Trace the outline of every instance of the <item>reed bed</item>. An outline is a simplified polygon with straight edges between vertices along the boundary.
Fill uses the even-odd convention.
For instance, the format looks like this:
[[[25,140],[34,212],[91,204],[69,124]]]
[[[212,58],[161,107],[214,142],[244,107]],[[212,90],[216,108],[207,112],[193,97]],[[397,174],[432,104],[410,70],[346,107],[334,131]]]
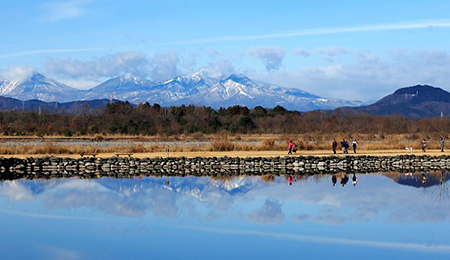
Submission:
[[[97,153],[149,153],[164,152],[168,148],[173,152],[225,151],[282,151],[287,150],[288,143],[291,139],[296,145],[296,148],[301,151],[327,150],[331,150],[331,144],[334,138],[338,143],[338,148],[340,148],[340,140],[345,139],[349,142],[350,146],[353,139],[358,139],[358,150],[390,150],[403,149],[411,147],[416,150],[420,150],[422,138],[425,138],[428,143],[428,149],[440,149],[439,140],[440,136],[423,136],[419,134],[387,135],[378,134],[352,135],[343,133],[339,134],[331,134],[327,135],[319,134],[285,135],[227,135],[223,134],[217,135],[197,135],[195,140],[191,137],[181,136],[170,139],[175,145],[149,144],[136,144],[117,146],[100,147],[96,145],[83,145],[59,143],[50,138],[42,142],[42,145],[14,145],[14,141],[9,140],[10,145],[2,145],[0,142],[0,154],[6,155],[23,154],[37,155],[54,154],[74,154]],[[209,141],[209,144],[201,145],[177,145],[176,142],[197,141]],[[92,140],[108,142],[112,137],[103,137],[95,136]],[[142,141],[144,137],[133,140]],[[121,137],[114,137],[113,140],[118,139]],[[157,140],[152,137],[152,141]]]

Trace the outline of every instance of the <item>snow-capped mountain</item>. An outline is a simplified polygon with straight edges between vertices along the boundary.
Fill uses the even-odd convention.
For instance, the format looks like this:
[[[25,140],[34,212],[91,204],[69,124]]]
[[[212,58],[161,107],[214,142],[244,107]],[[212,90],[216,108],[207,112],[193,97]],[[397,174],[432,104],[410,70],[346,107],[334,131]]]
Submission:
[[[280,105],[289,110],[307,111],[318,109],[332,109],[344,106],[360,106],[363,102],[323,98],[295,88],[285,88],[274,85],[255,81],[241,74],[233,74],[218,78],[207,76],[205,69],[190,75],[177,77],[162,81],[152,81],[131,75],[124,75],[109,80],[87,91],[77,90],[37,73],[27,80],[23,82],[4,81],[0,82],[0,95],[25,100],[36,99],[47,102],[52,101],[64,102],[80,100],[107,99],[111,98],[128,101],[135,104],[149,102],[150,104],[157,103],[163,106],[189,104],[210,106],[215,108],[239,105],[250,107],[260,106],[270,108]]]
[[[120,100],[125,100],[132,101],[127,97],[132,96],[139,96],[146,86],[150,86],[154,83],[152,81],[128,74],[124,75],[110,79],[99,85],[85,92],[83,96],[83,100],[87,100],[98,99],[98,97],[102,97],[99,99],[109,98],[116,93],[121,93]]]
[[[163,81],[155,82],[139,80],[140,81],[121,81],[117,78],[106,82],[88,91],[89,95],[85,97],[86,99],[99,98],[105,98],[115,91],[118,99],[122,100],[126,100],[132,103],[142,103],[149,102],[150,104],[157,103],[163,106],[189,104],[210,106],[214,108],[225,107],[236,105],[241,105],[249,107],[261,106],[270,108],[279,105],[291,110],[305,111],[319,109],[332,109],[343,106],[357,106],[362,105],[362,102],[323,98],[295,88],[284,88],[274,85],[255,81],[241,74],[233,74],[219,78],[208,77],[203,69],[200,71],[190,75],[177,77]]]
[[[65,102],[77,100],[83,96],[81,91],[63,84],[55,80],[46,77],[39,73],[35,73],[29,78],[22,82],[5,80],[0,82],[0,95],[3,96],[10,97],[22,100],[28,100],[35,99],[48,102],[56,101],[61,102]]]

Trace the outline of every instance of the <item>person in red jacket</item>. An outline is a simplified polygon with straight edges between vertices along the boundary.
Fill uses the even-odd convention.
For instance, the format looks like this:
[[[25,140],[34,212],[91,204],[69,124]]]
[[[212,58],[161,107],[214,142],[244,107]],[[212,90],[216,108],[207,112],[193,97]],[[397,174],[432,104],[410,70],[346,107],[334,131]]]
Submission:
[[[288,146],[288,150],[289,148],[288,154],[292,154],[292,151],[294,147],[294,142],[293,144],[292,140],[290,140]]]

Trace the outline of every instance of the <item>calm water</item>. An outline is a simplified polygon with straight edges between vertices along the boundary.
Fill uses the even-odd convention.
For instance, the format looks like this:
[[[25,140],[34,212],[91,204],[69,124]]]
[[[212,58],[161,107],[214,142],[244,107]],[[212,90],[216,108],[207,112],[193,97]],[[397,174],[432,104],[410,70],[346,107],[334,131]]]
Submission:
[[[331,176],[297,178],[290,186],[286,177],[265,178],[257,177],[240,177],[224,179],[185,177],[126,179],[112,179],[106,178],[90,180],[70,179],[3,181],[0,186],[1,237],[0,241],[1,259],[331,259],[448,259],[450,255],[450,205],[448,185],[449,174],[428,174],[424,185],[420,174],[411,176],[400,174],[356,175],[358,183],[353,187],[351,174],[347,185],[341,187],[339,177],[336,186],[332,186]]]

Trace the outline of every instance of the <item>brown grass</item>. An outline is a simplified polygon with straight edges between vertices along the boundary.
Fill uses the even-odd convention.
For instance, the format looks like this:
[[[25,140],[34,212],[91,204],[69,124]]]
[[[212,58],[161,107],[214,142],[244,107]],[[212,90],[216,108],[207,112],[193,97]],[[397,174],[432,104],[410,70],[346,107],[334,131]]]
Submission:
[[[125,139],[127,140],[152,141],[177,141],[181,142],[194,141],[210,141],[210,144],[201,146],[195,145],[173,145],[169,146],[156,144],[143,145],[139,144],[127,146],[120,146],[100,147],[93,145],[57,145],[54,138],[35,138],[40,140],[44,140],[41,146],[22,145],[2,146],[0,142],[0,154],[8,155],[17,154],[71,154],[94,153],[150,153],[163,152],[168,148],[173,152],[194,152],[211,151],[216,152],[239,151],[287,151],[288,141],[291,140],[297,144],[298,151],[306,151],[331,150],[331,144],[334,137],[338,143],[344,138],[350,142],[355,138],[359,141],[358,149],[367,151],[376,150],[392,150],[405,149],[405,147],[413,147],[416,152],[420,150],[422,138],[426,138],[428,143],[428,149],[439,149],[439,136],[424,136],[419,133],[413,134],[392,135],[374,134],[351,134],[345,133],[333,135],[316,134],[312,133],[299,135],[229,135],[224,133],[213,135],[206,135],[195,133],[191,135],[180,135],[175,139],[171,139],[152,136],[153,137],[137,137],[115,136],[92,136],[92,140],[101,141]],[[13,139],[20,141],[17,137]],[[449,141],[446,146],[450,146]]]

